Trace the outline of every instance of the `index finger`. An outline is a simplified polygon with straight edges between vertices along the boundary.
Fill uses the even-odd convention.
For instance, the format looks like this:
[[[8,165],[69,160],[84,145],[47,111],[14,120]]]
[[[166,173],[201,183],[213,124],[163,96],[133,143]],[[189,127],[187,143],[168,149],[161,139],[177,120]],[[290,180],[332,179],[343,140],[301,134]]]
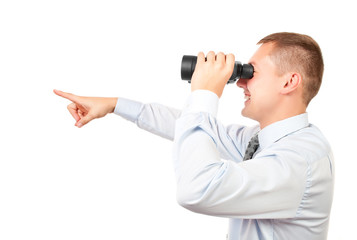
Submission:
[[[55,89],[53,90],[56,95],[60,96],[69,100],[73,102],[78,102],[78,96],[74,95],[75,94],[68,93],[58,90]]]

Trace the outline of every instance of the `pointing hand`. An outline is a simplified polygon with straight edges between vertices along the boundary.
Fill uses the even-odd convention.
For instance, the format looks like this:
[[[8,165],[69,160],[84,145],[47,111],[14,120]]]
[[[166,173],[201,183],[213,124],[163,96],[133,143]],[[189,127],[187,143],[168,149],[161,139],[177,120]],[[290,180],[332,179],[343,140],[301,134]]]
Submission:
[[[54,90],[54,93],[73,102],[67,106],[70,113],[76,121],[75,126],[79,127],[79,128],[83,126],[89,122],[94,119],[103,117],[107,114],[113,112],[116,106],[117,98],[92,97],[87,97],[79,96],[69,93],[63,92],[58,90]]]

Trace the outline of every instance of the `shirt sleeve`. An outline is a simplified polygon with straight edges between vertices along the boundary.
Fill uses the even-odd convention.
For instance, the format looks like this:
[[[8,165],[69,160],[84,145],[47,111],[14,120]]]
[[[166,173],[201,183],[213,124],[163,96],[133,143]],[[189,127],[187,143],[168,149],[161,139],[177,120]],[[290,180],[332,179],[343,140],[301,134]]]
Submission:
[[[140,102],[124,98],[118,98],[114,113],[132,122],[136,123],[137,126],[156,135],[160,136],[169,140],[173,140],[174,138],[175,123],[177,118],[181,115],[181,111],[174,108],[171,108],[160,104],[152,103],[148,104],[144,104]]]
[[[114,113],[130,121],[135,123],[141,128],[162,137],[170,140],[174,140],[176,121],[181,114],[186,114],[202,112],[206,112],[213,116],[217,116],[219,97],[212,92],[203,90],[197,90],[192,93],[184,105],[184,113],[182,111],[159,104],[154,103],[146,104],[128,99],[124,98],[119,98],[115,108]],[[218,122],[213,124],[217,127],[211,129],[211,135],[218,136],[216,141],[218,150],[222,159],[241,161],[243,157],[241,153],[243,146],[240,144],[235,144],[242,142],[236,139],[243,137],[239,133],[245,127],[238,125],[232,125],[225,127]],[[220,144],[224,142],[226,144]]]
[[[206,112],[210,114],[215,117],[216,117],[218,110],[219,100],[218,96],[214,93],[210,91],[204,90],[197,90],[193,92],[192,92],[187,101],[184,108],[183,113],[184,114],[194,113],[201,112]]]
[[[177,201],[184,207],[192,211],[204,214],[234,218],[285,218],[294,216],[301,200],[304,186],[299,183],[304,183],[304,161],[293,161],[299,163],[293,167],[283,162],[277,151],[258,156],[253,160],[241,162],[243,146],[238,147],[244,137],[238,137],[233,139],[215,118],[214,113],[218,112],[214,108],[218,106],[211,103],[205,105],[204,98],[215,98],[211,93],[195,92],[191,96],[188,104],[176,124],[174,147],[174,165],[177,183]],[[226,149],[228,154],[233,155],[241,161],[222,161],[219,149]],[[235,137],[244,135],[245,128],[238,128]],[[286,158],[295,158],[293,154]]]

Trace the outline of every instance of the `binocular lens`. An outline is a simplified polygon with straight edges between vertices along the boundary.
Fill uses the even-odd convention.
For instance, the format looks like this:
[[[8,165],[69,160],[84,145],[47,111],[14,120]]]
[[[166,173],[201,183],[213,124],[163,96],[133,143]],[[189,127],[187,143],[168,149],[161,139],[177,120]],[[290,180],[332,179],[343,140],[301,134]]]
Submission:
[[[249,79],[253,77],[254,67],[250,64],[242,64],[239,62],[235,62],[234,69],[232,75],[228,81],[227,84],[229,83],[233,83],[240,78]],[[197,56],[185,55],[184,55],[182,59],[181,68],[181,78],[182,80],[186,80],[190,83],[197,61]]]

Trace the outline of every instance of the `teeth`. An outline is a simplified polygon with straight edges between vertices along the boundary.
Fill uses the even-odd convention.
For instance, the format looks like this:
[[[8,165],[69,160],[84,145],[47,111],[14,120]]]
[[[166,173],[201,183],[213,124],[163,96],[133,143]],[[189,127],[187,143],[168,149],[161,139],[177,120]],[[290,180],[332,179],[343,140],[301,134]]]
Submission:
[[[246,100],[250,100],[250,96],[246,95],[245,95],[244,99]]]

